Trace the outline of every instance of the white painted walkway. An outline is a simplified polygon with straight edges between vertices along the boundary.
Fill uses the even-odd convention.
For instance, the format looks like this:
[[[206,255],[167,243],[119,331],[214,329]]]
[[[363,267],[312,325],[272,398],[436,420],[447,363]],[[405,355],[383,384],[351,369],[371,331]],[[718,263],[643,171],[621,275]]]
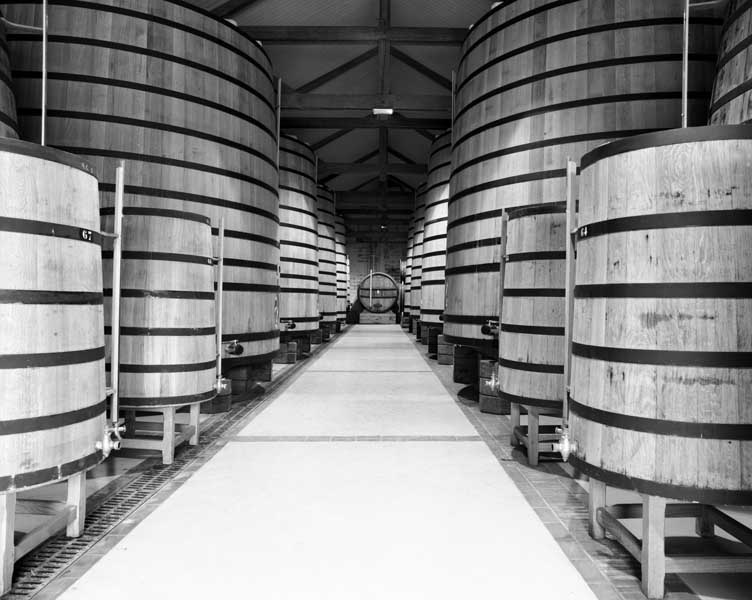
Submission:
[[[67,599],[236,598],[260,600],[447,600],[510,598],[590,600],[596,598],[411,342],[398,326],[357,326],[335,340],[310,366],[233,440],[97,563],[62,597]]]

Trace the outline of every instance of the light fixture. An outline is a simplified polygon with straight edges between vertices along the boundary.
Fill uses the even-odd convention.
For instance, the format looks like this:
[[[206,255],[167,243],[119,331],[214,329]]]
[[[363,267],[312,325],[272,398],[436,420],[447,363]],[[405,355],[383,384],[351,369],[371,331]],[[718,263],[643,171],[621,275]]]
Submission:
[[[377,107],[372,109],[373,114],[376,116],[389,116],[393,115],[394,111],[394,109],[393,108],[381,107]]]

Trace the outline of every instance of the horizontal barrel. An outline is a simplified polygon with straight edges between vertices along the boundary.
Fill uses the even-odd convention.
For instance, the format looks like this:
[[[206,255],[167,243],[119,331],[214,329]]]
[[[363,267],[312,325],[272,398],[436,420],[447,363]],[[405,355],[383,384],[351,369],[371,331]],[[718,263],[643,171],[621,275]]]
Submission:
[[[569,403],[571,434],[578,447],[570,460],[579,470],[608,484],[658,496],[718,504],[752,504],[752,407],[749,402],[752,380],[752,125],[679,129],[608,144],[585,156],[582,163],[573,333],[571,399]]]
[[[282,135],[280,147],[280,271],[281,284],[279,306],[280,321],[283,339],[319,329],[318,298],[319,265],[318,260],[318,226],[316,186],[316,158],[310,147],[292,136]]]
[[[210,223],[208,218],[201,215],[161,209],[125,208],[122,226],[122,239],[119,397],[121,406],[131,408],[162,407],[178,406],[206,401],[216,396],[216,334],[214,272]],[[110,359],[111,353],[112,243],[109,239],[104,245],[103,260],[105,291],[105,330],[107,346],[107,369],[111,370]],[[104,231],[113,231],[113,210],[103,208],[102,227]]]
[[[608,141],[650,131],[680,126],[682,110],[683,15],[685,0],[615,2],[608,0],[517,0],[498,4],[476,23],[465,41],[457,75],[452,176],[449,212],[447,263],[447,312],[443,331],[451,342],[476,347],[495,357],[498,341],[482,332],[483,325],[498,313],[500,217],[503,208],[565,200],[566,196],[566,159],[577,160],[589,150]],[[694,12],[690,29],[689,123],[705,124],[715,65],[720,19]]]
[[[18,124],[17,120],[15,98],[12,90],[11,73],[11,68],[6,37],[6,31],[2,22],[0,22],[0,137],[18,139]],[[0,11],[0,16],[2,16],[2,11]]]
[[[337,277],[336,273],[337,265],[335,238],[335,205],[333,192],[327,187],[319,185],[317,195],[318,233],[318,261],[319,265],[318,294],[318,309],[321,321],[328,326],[335,323],[337,318]]]
[[[337,320],[341,322],[345,322],[347,310],[347,299],[349,280],[347,269],[346,230],[344,216],[337,214],[335,221],[335,240],[337,284]]]
[[[448,204],[451,169],[451,129],[436,137],[430,149],[425,196],[423,251],[421,270],[421,295],[420,318],[421,323],[436,329],[441,329],[445,300],[445,276]]]
[[[106,403],[101,243],[97,181],[90,168],[77,157],[53,149],[11,139],[0,139],[0,277],[2,284],[0,291],[0,396],[3,402],[0,417],[0,493],[20,490],[70,476],[101,462],[103,453],[95,447],[104,435]]]
[[[358,291],[358,297],[363,307],[367,312],[378,313],[385,313],[391,311],[398,302],[399,291],[399,287],[392,277],[384,273],[372,273],[363,280],[359,286]]]
[[[225,219],[225,245],[223,339],[238,341],[243,354],[223,356],[223,367],[230,368],[272,358],[280,344],[277,314],[279,247],[276,117],[271,65],[261,46],[225,20],[178,0],[107,0],[82,0],[50,3],[49,11],[48,89],[46,131],[48,144],[79,153],[94,165],[100,177],[101,207],[113,207],[116,163],[126,160],[124,206],[169,209],[209,216],[216,236],[220,218]],[[14,33],[8,37],[21,133],[25,139],[38,140],[41,127],[41,35],[34,33]],[[7,17],[16,22],[42,25],[42,7],[40,2],[4,4]]]
[[[752,4],[747,0],[730,0],[728,14],[723,30],[711,107],[710,125],[739,124],[752,122],[752,73],[749,68],[752,63]]]
[[[422,283],[422,264],[426,198],[425,195],[426,184],[422,183],[417,189],[412,224],[413,236],[412,241],[411,290],[410,298],[411,302],[411,317],[416,320],[420,319]]]
[[[508,211],[508,217],[502,302],[499,331],[499,382],[500,396],[506,401],[556,412],[562,410],[563,398],[565,303],[566,244],[566,203],[547,203]]]

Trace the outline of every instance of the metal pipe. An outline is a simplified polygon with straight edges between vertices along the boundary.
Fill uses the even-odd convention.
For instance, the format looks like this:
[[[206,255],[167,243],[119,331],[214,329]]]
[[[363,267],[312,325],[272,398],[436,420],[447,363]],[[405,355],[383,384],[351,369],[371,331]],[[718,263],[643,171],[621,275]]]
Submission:
[[[112,285],[111,320],[111,382],[112,392],[110,408],[110,418],[113,426],[117,426],[119,415],[119,366],[120,318],[121,289],[122,237],[122,228],[124,193],[124,161],[120,160],[116,170],[115,199],[113,234]]]
[[[281,133],[281,116],[282,94],[282,80],[283,79],[279,78],[277,84],[277,112],[276,119],[277,147],[276,162],[277,170],[279,170],[280,162]]]
[[[0,15],[0,22],[9,30],[15,30],[32,32],[37,33],[42,33],[44,28],[40,27],[34,26],[18,23],[11,21],[4,17]]]
[[[222,339],[223,329],[222,325],[223,309],[223,284],[224,238],[225,226],[224,217],[221,217],[219,223],[218,242],[217,244],[218,254],[216,262],[217,272],[217,288],[215,304],[216,339],[217,361],[216,367],[217,375],[217,386],[219,392],[220,383],[222,376],[222,356],[223,346]]]
[[[46,125],[47,103],[47,52],[48,30],[48,0],[43,0],[43,14],[42,37],[42,89],[41,112],[41,132],[40,145],[46,146]]]
[[[683,44],[682,77],[682,128],[688,127],[688,96],[689,74],[689,37],[691,0],[686,0],[684,15]]]

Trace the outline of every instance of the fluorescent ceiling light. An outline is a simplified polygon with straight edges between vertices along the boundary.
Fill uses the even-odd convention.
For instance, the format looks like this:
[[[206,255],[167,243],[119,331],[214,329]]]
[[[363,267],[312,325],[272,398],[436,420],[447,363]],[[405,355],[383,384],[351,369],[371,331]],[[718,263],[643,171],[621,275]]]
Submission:
[[[372,110],[373,114],[377,116],[384,115],[393,115],[394,109],[392,108],[386,108],[383,107],[379,108],[373,108]]]

